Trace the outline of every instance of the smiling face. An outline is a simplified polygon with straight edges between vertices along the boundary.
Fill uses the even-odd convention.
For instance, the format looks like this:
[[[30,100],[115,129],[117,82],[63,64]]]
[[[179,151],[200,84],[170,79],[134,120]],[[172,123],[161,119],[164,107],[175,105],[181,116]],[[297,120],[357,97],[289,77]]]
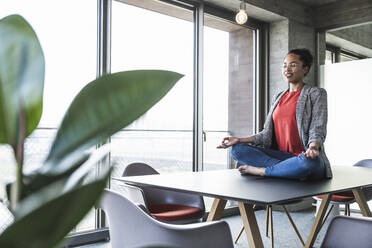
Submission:
[[[303,79],[308,72],[310,67],[306,66],[304,67],[299,55],[293,54],[288,54],[285,58],[282,71],[284,77],[287,82],[290,83],[294,84],[303,83]]]

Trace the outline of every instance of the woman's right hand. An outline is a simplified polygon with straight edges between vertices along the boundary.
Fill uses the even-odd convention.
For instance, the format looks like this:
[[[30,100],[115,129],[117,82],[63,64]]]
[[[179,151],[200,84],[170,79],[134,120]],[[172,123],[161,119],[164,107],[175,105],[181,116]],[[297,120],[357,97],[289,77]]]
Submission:
[[[221,145],[217,146],[217,148],[227,148],[236,144],[239,143],[239,138],[235,137],[225,137],[222,141]]]

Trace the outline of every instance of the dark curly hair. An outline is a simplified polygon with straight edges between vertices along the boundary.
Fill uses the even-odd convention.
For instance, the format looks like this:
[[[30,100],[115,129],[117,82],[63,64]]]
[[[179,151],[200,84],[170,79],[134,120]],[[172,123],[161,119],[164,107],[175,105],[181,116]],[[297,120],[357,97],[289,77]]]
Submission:
[[[298,55],[300,60],[303,64],[304,67],[308,66],[310,71],[310,69],[313,63],[313,56],[309,50],[305,48],[299,48],[297,49],[293,49],[288,52],[287,55],[289,54],[293,54]]]

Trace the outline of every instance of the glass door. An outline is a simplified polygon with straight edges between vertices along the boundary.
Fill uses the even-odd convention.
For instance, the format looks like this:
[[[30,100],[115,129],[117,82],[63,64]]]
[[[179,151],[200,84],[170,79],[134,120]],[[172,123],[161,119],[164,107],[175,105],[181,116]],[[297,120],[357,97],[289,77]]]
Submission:
[[[134,6],[126,3],[126,1],[114,1],[112,8],[112,54],[111,71],[146,69],[158,69],[175,71],[185,75],[165,97],[143,116],[112,137],[111,142],[111,159],[114,166],[112,177],[121,176],[125,167],[129,164],[135,162],[145,162],[160,172],[169,172],[192,171],[192,165],[193,104],[193,11],[155,1],[146,1],[146,4]],[[111,188],[120,190],[112,180]]]
[[[22,0],[14,0],[12,1],[2,1],[0,11],[0,18],[13,14],[20,14],[30,23],[39,38],[45,57],[45,76],[42,117],[38,127],[26,141],[25,146],[25,154],[24,171],[31,171],[39,167],[44,160],[49,150],[52,140],[61,121],[69,105],[75,96],[86,84],[95,79],[96,75],[97,25],[97,1],[84,0],[76,1],[71,0],[61,1],[52,1],[36,0],[32,1]],[[5,166],[0,166],[0,180],[10,181],[15,174],[14,167],[14,161],[0,161]],[[85,231],[95,229],[94,209],[92,210],[80,224],[75,228],[74,232]],[[0,146],[0,154],[10,152],[6,147]],[[85,10],[83,19],[81,10]],[[3,154],[0,158],[4,159]]]
[[[216,149],[224,137],[229,136],[245,137],[253,134],[255,121],[254,114],[255,107],[254,96],[254,31],[245,27],[217,19],[207,15],[205,19],[204,38],[204,78],[203,101],[203,127],[204,141],[203,170],[212,170],[230,168],[234,166],[229,155],[229,149]]]
[[[207,15],[205,15],[204,40],[204,60],[203,103],[203,170],[217,170],[221,169],[234,168],[235,164],[230,155],[230,149],[216,149],[224,137],[231,136],[246,137],[253,134],[255,121],[254,114],[255,106],[254,95],[254,30]],[[205,197],[207,208],[211,205],[213,199]]]

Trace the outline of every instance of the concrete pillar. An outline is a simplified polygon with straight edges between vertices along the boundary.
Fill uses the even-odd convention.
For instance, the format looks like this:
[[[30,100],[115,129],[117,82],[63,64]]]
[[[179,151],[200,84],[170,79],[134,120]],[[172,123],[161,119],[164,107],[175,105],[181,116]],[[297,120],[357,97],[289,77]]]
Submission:
[[[317,85],[315,77],[316,71],[316,33],[313,27],[306,26],[302,24],[295,21],[289,20],[289,49],[300,48],[308,48],[314,57],[314,62],[312,67],[310,71],[304,80],[307,84],[312,85]]]
[[[253,78],[254,80],[253,67],[253,31],[247,28],[243,28],[229,33],[229,90],[228,123],[228,129],[234,136],[245,137],[253,134],[254,122],[254,109]]]
[[[275,94],[279,91],[288,88],[282,77],[282,70],[283,60],[288,51],[289,45],[289,20],[284,20],[282,21],[274,22],[270,24],[269,31],[269,88],[269,104],[271,104],[272,99]]]
[[[270,66],[269,71],[269,97],[270,103],[273,96],[279,91],[287,88],[288,86],[282,78],[282,67],[285,56],[289,50],[296,48],[306,48],[310,50],[314,57],[314,63],[309,73],[305,78],[305,82],[310,85],[317,85],[317,81],[316,58],[316,33],[314,28],[307,26],[295,21],[286,19],[278,22],[274,22],[270,24],[269,53]]]
[[[324,83],[323,81],[324,71],[324,67],[326,55],[326,36],[325,32],[319,32],[317,36],[317,55],[318,55],[317,59],[317,63],[316,65],[317,69],[315,77],[317,78],[318,85],[319,87],[323,87]]]

